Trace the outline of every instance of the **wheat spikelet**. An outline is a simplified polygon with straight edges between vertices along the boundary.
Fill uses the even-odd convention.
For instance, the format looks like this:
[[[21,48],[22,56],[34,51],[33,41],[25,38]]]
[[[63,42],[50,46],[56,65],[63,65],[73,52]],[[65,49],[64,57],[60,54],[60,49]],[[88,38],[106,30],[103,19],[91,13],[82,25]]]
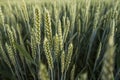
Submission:
[[[35,7],[34,10],[34,26],[35,27],[31,28],[31,42],[32,56],[35,61],[36,55],[37,46],[40,45],[41,38],[41,34],[40,23],[40,11],[38,7]]]
[[[72,35],[73,33],[73,31],[75,27],[74,26],[76,15],[76,4],[73,0],[71,4],[72,5],[74,5],[69,7],[70,8],[70,12],[71,20],[70,18],[71,24],[70,28]]]
[[[5,53],[3,49],[1,41],[0,42],[0,53],[3,57],[5,60]]]
[[[20,25],[17,24],[16,33],[17,31],[18,35],[19,41],[21,45],[25,45],[23,43],[23,39],[22,38]]]
[[[14,51],[15,52],[16,52],[15,43],[14,45],[15,41],[14,35],[9,25],[6,25],[7,32],[10,44]]]
[[[95,15],[94,24],[93,28],[96,28],[99,21],[100,13],[100,6],[101,8],[100,4],[101,3],[99,3],[98,7],[97,7]]]
[[[56,59],[57,60],[58,60],[59,52],[59,38],[57,32],[54,38],[54,51]]]
[[[65,62],[65,66],[66,70],[68,70],[70,62],[71,62],[71,59],[73,51],[73,44],[71,42],[68,47],[68,54],[67,54]]]
[[[6,55],[1,43],[0,44],[0,54],[1,54],[4,61],[10,66],[10,64],[8,60],[8,57]]]
[[[79,80],[87,80],[87,76],[88,74],[87,73],[83,73],[82,76],[81,74]]]
[[[63,74],[65,66],[65,53],[66,52],[62,51],[61,58],[61,70],[62,74]]]
[[[86,1],[85,4],[86,5],[85,10],[86,8],[85,14],[86,18],[88,18],[89,14],[90,5],[91,1]],[[88,19],[86,19],[86,20],[87,20]]]
[[[93,71],[95,70],[97,66],[97,62],[99,59],[102,47],[102,43],[100,42],[97,54],[94,66],[94,70]]]
[[[55,0],[53,7],[54,5],[54,16],[56,25],[56,27],[59,19],[59,9],[57,7],[57,2]]]
[[[45,65],[41,62],[40,61],[40,66],[39,75],[41,80],[49,80],[49,77],[47,69]]]
[[[14,27],[11,27],[11,31],[13,32],[13,36],[15,40],[17,40],[17,36],[16,31]]]
[[[44,32],[47,39],[48,39],[50,47],[51,50],[52,47],[52,34],[51,23],[50,16],[48,10],[45,9],[45,32]]]
[[[71,71],[71,76],[70,80],[74,80],[75,69],[75,65],[73,65],[73,67]]]
[[[3,48],[2,41],[2,37],[1,36],[2,36],[0,32],[0,55],[1,53],[2,57],[7,64],[10,65],[8,61],[7,62],[7,57]]]
[[[61,21],[59,19],[58,30],[58,35],[59,39],[60,51],[59,51],[60,53],[63,49],[63,41],[62,30],[61,25]]]
[[[39,61],[40,59],[40,46],[39,48],[41,40],[41,35],[40,22],[40,11],[38,7],[35,7],[34,10],[34,26],[31,30],[31,41],[32,55],[32,56],[35,61],[36,55],[38,52]]]
[[[12,7],[10,3],[10,0],[8,0],[8,4],[10,11],[12,11]]]
[[[104,57],[103,65],[102,74],[102,80],[113,80],[114,76],[113,78],[114,63],[114,52],[115,48],[114,43],[114,37],[115,23],[113,19],[112,24],[112,26],[110,30],[111,30],[109,36],[108,47],[106,53]]]
[[[17,36],[16,31],[14,27],[11,28],[13,39],[14,39],[13,42],[14,40],[13,45],[13,47],[15,54],[16,52],[15,44],[14,44],[17,40]]]
[[[89,11],[91,3],[91,0],[87,1],[87,0],[85,2],[86,7],[85,5],[85,32],[88,28],[88,24],[89,18]]]
[[[80,36],[81,30],[81,22],[79,18],[78,20],[78,28],[77,29],[79,37]]]
[[[67,17],[67,23],[64,30],[63,37],[64,43],[65,43],[67,38],[70,26],[70,21]]]
[[[24,0],[22,0],[22,4],[21,8],[24,15],[25,20],[29,22],[29,16],[28,16],[26,4]]]
[[[32,55],[32,56],[35,61],[36,55],[36,47],[37,49],[36,45],[35,34],[34,35],[35,31],[33,27],[31,30],[31,43]]]
[[[43,47],[44,45],[44,49],[47,60],[49,67],[49,68],[52,72],[53,66],[53,60],[50,49],[49,42],[47,39],[48,38],[45,38],[44,43]]]
[[[63,22],[63,27],[65,27],[66,16],[63,16],[62,20]]]
[[[35,37],[37,45],[38,43],[39,45],[41,40],[41,36],[40,32],[41,34],[40,25],[40,11],[38,7],[36,7],[34,11],[34,20],[35,32],[34,32],[36,37]]]
[[[11,60],[12,63],[15,64],[15,60],[14,53],[11,46],[10,46],[6,43],[5,45],[9,56]]]
[[[0,8],[0,22],[3,26],[4,24],[4,16],[2,12],[1,5]]]
[[[11,65],[6,54],[4,49],[3,48],[1,40],[0,42],[0,54],[1,54],[3,59],[9,67],[10,65],[11,67]],[[12,57],[12,59],[13,59],[13,58]],[[13,62],[14,64],[14,61]]]

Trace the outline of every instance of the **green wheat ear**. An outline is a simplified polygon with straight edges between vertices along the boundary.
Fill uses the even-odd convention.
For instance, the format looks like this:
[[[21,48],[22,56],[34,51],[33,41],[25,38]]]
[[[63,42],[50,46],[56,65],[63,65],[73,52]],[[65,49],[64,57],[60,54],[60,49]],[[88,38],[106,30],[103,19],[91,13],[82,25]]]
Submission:
[[[39,76],[41,80],[50,80],[49,77],[47,69],[45,65],[41,62],[40,61],[40,65]]]
[[[45,19],[44,17],[45,23],[45,32],[44,30],[45,35],[49,42],[50,48],[51,50],[53,42],[52,41],[52,35],[51,22],[49,11],[46,9],[45,10]]]
[[[16,41],[15,37],[16,33],[15,35],[14,32],[13,32],[8,24],[6,24],[6,27],[9,40],[10,44],[13,49],[14,52],[16,52],[15,41]]]
[[[32,55],[32,56],[35,61],[36,55],[36,47],[37,49],[36,42],[35,38],[36,39],[34,32],[35,34],[35,31],[32,27],[31,32],[31,43]]]
[[[59,19],[58,27],[58,31],[59,43],[60,47],[59,45],[60,51],[59,51],[60,53],[63,49],[63,39],[62,32],[61,21]]]
[[[65,43],[70,29],[70,21],[67,16],[67,22],[64,29],[63,37],[64,43]]]
[[[34,10],[34,26],[35,27],[31,28],[31,46],[32,52],[32,56],[35,60],[36,57],[37,47],[39,47],[41,40],[41,35],[40,22],[41,17],[40,16],[40,11],[38,7],[35,7]]]
[[[29,18],[27,8],[26,4],[24,0],[22,0],[22,4],[21,8],[24,15],[25,20],[29,22]]]
[[[10,66],[10,64],[7,57],[5,53],[5,51],[3,47],[2,40],[2,36],[0,32],[0,54],[5,62]]]
[[[54,37],[54,52],[56,59],[57,60],[58,60],[59,54],[59,38],[57,32],[56,35]]]
[[[97,26],[99,21],[100,15],[100,7],[101,7],[100,3],[99,3],[96,11],[94,20],[94,24],[93,28],[96,29]]]
[[[61,69],[62,75],[64,73],[65,65],[65,53],[66,52],[62,51],[61,58]]]
[[[87,77],[88,73],[86,72],[82,74],[78,77],[80,77],[79,80],[87,80]]]
[[[71,59],[73,51],[73,44],[71,42],[68,47],[68,54],[67,54],[65,62],[65,66],[66,70],[68,70],[70,62],[71,62]]]
[[[6,43],[5,45],[9,56],[12,63],[13,64],[15,64],[15,60],[14,53],[11,46]]]
[[[70,80],[74,80],[75,69],[75,65],[73,65],[73,67],[71,71],[71,76]]]
[[[41,39],[41,35],[40,24],[40,11],[38,7],[35,7],[34,14],[34,20],[35,32],[34,31],[35,34],[36,44],[40,44]]]
[[[44,46],[45,56],[46,56],[49,67],[49,68],[52,72],[53,66],[54,68],[53,63],[53,59],[51,53],[49,42],[47,38],[45,38],[43,48]]]
[[[0,5],[0,24],[4,25],[4,16]]]
[[[115,53],[114,55],[115,48],[114,43],[114,37],[115,33],[114,35],[115,29],[115,22],[116,21],[112,20],[112,26],[110,28],[110,32],[109,37],[108,41],[109,39],[108,44],[107,50],[104,56],[103,66],[102,73],[102,80],[113,80],[114,78],[113,72],[114,68],[114,57]]]

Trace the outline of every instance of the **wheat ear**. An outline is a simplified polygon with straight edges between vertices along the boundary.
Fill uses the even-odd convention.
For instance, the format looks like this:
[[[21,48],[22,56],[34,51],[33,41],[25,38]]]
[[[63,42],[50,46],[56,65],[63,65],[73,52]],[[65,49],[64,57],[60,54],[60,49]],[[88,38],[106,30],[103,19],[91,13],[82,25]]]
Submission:
[[[52,72],[53,66],[53,58],[52,57],[50,48],[48,39],[46,38],[45,37],[44,43],[43,47],[44,45],[44,49],[47,60],[49,67],[49,68]]]
[[[110,32],[108,42],[108,47],[106,52],[104,56],[103,66],[102,71],[102,80],[113,80],[114,78],[113,74],[114,66],[114,54],[115,56],[114,52],[115,48],[114,43],[114,38],[115,26],[115,22],[113,18],[112,22],[112,26],[110,28]]]

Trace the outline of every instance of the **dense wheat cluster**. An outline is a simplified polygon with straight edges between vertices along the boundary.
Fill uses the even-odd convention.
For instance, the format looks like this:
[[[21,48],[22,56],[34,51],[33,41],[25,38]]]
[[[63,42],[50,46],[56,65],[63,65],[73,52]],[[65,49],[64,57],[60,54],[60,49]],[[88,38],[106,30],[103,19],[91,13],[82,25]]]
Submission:
[[[11,1],[13,0],[0,0],[0,80],[120,80],[120,4],[120,0],[23,0],[21,1],[17,0]]]

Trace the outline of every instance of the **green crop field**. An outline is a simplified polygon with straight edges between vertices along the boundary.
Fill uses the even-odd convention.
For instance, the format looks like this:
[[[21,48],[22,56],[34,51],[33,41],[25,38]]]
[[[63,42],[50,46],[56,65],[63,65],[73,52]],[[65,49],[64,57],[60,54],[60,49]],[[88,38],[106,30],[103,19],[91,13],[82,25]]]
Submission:
[[[0,0],[0,80],[120,80],[120,4],[120,0]]]

